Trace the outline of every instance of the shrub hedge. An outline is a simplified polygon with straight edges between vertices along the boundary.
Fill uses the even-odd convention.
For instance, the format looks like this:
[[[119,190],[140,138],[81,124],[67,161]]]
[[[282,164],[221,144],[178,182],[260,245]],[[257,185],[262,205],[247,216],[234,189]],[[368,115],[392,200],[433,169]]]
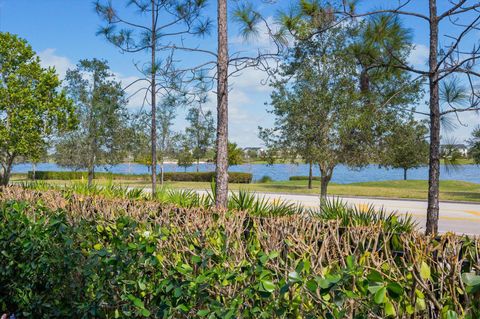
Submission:
[[[215,172],[165,172],[164,175],[164,179],[168,181],[184,181],[205,182],[211,182],[215,177]],[[248,173],[234,172],[229,172],[229,183],[251,183],[252,179],[252,174]]]
[[[35,171],[35,175],[33,171],[29,171],[27,175],[28,179],[43,180],[71,180],[88,179],[88,173],[79,171]],[[144,180],[148,181],[150,179],[150,175],[146,174],[117,174],[105,172],[95,172],[95,179],[111,179],[140,180]]]
[[[310,178],[307,176],[290,176],[289,179],[291,181],[300,181],[307,180]],[[321,180],[321,177],[317,176],[313,176],[312,179],[312,180],[319,181]]]
[[[254,217],[244,212],[230,212],[200,209],[183,209],[146,201],[114,200],[72,194],[67,197],[56,191],[38,192],[13,187],[0,189],[0,304],[3,311],[16,314],[20,318],[339,318],[462,318],[475,319],[480,317],[480,240],[448,234],[434,238],[415,233],[396,234],[384,231],[382,227],[341,228],[337,222],[326,223],[302,216],[267,218]]]
[[[70,180],[87,179],[88,177],[87,172],[75,172],[67,171],[69,172],[49,171],[35,171],[35,176],[33,171],[28,171],[28,179],[43,180]],[[164,180],[169,181],[205,182],[211,182],[215,177],[215,172],[164,172]],[[99,172],[95,174],[95,179],[111,179],[115,180],[119,179],[126,180],[142,180],[146,181],[150,180],[150,175],[146,174],[117,174],[111,173]],[[229,183],[251,183],[253,174],[237,172],[229,172]]]

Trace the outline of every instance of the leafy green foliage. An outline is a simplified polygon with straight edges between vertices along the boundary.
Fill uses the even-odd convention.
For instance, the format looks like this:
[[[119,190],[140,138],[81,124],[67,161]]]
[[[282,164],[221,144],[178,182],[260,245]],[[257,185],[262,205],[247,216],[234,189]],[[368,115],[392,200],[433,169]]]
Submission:
[[[177,165],[184,168],[186,173],[187,168],[191,167],[193,165],[194,159],[192,153],[188,147],[183,146],[181,150],[178,152],[177,157]]]
[[[469,140],[470,149],[469,152],[470,155],[473,159],[476,164],[480,164],[480,127],[477,127],[472,133],[472,139]]]
[[[287,29],[295,42],[287,53],[273,84],[272,111],[276,118],[274,129],[261,129],[260,136],[269,148],[280,149],[294,158],[301,156],[306,162],[318,165],[322,176],[321,194],[324,199],[335,167],[340,164],[356,167],[360,167],[375,159],[381,141],[397,118],[405,113],[420,96],[420,82],[410,81],[410,73],[391,67],[392,55],[402,61],[407,58],[412,47],[410,33],[394,15],[374,15],[364,19],[351,21],[339,21],[334,12],[338,10],[332,2],[299,0],[289,13],[283,13],[280,20],[283,27]]]
[[[399,123],[392,128],[383,141],[383,149],[380,156],[382,165],[385,166],[395,168],[400,168],[404,170],[404,179],[407,179],[407,170],[419,167],[428,163],[429,145],[426,140],[428,133],[428,128],[422,123],[412,119],[405,123]]]
[[[35,171],[35,176],[32,171],[28,171],[28,178],[33,180],[71,180],[86,179],[89,174],[86,172],[70,172],[48,171]],[[215,176],[215,172],[164,172],[164,179],[168,181],[204,182],[210,182]],[[150,177],[146,175],[122,174],[104,173],[95,173],[95,179],[112,179],[141,180],[148,181]],[[252,174],[239,172],[229,172],[229,183],[251,183],[252,179]]]
[[[273,180],[270,176],[266,175],[262,176],[259,180],[255,181],[258,183],[269,183],[273,181]]]
[[[28,204],[20,202],[11,202],[6,204],[2,202],[1,213],[1,225],[0,246],[3,253],[0,262],[0,271],[1,275],[0,284],[4,288],[0,298],[1,307],[5,310],[15,311],[17,315],[26,318],[37,318],[51,315],[56,317],[69,316],[69,307],[74,308],[73,301],[80,297],[79,282],[75,280],[75,268],[84,257],[73,247],[72,239],[74,228],[68,227],[65,212],[58,212],[47,215],[44,214],[35,219],[25,213],[30,208]]]
[[[88,172],[74,171],[34,171],[36,172],[30,171],[27,174],[28,179],[35,180],[73,180],[86,179],[88,175]],[[95,179],[110,179],[114,180],[118,179],[131,180],[144,180],[148,181],[151,176],[143,174],[117,174],[106,172],[100,172],[95,174]]]
[[[204,112],[201,107],[194,107],[189,110],[186,119],[190,122],[190,126],[186,128],[186,136],[191,146],[192,155],[197,162],[197,170],[198,168],[198,162],[205,157],[209,148],[214,145],[215,133],[215,128],[213,116],[211,111]]]
[[[75,124],[75,116],[72,101],[66,97],[65,92],[59,90],[60,82],[54,68],[45,69],[41,67],[39,59],[26,41],[10,33],[0,33],[0,166],[0,184],[6,185],[9,181],[12,165],[15,159],[19,157],[35,161],[44,153],[47,146],[46,139],[56,133],[70,130]]]
[[[289,179],[291,181],[305,181],[309,179],[309,177],[307,176],[290,176]],[[321,180],[321,177],[319,176],[312,176],[312,180],[319,181]]]
[[[215,177],[215,172],[186,172],[188,173],[180,172],[166,172],[165,175],[165,180],[170,181],[183,181],[206,182],[211,182]],[[228,172],[228,179],[229,183],[251,183],[252,179],[252,174],[248,173],[234,172]]]
[[[93,317],[98,318],[293,318],[412,318],[477,318],[479,309],[478,299],[479,277],[475,267],[479,245],[475,240],[447,235],[434,239],[413,233],[397,234],[372,227],[344,228],[339,224],[297,216],[264,218],[246,214],[189,208],[154,206],[152,202],[142,202],[100,199],[72,193],[68,199],[56,192],[35,193],[14,188],[5,188],[0,191],[0,267],[2,291],[0,302],[3,311],[25,318]],[[453,268],[458,262],[460,252],[465,263],[460,267]],[[445,257],[441,260],[433,256],[434,251]],[[60,209],[81,207],[81,211]],[[247,195],[242,202],[250,202]]]
[[[228,165],[231,166],[241,165],[243,162],[243,150],[237,146],[237,144],[232,142],[228,142]]]
[[[126,107],[126,98],[119,82],[115,81],[106,61],[94,59],[90,60],[81,60],[74,70],[68,70],[66,75],[67,91],[70,97],[74,100],[76,113],[79,120],[79,124],[76,130],[62,136],[56,146],[56,151],[55,155],[57,163],[62,166],[78,169],[87,169],[90,174],[89,183],[93,178],[95,166],[102,164],[116,164],[122,161],[131,147],[133,133],[128,126],[129,116]]]

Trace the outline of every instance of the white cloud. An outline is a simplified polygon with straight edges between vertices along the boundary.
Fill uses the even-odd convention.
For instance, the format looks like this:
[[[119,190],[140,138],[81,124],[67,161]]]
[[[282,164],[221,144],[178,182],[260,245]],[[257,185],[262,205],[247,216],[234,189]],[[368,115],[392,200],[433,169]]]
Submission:
[[[257,146],[262,143],[258,136],[258,126],[271,127],[272,121],[268,115],[264,103],[268,101],[271,89],[268,85],[263,85],[262,81],[266,81],[266,74],[259,70],[251,69],[247,69],[238,77],[232,78],[230,82],[231,88],[229,97],[230,131],[231,140],[236,142],[242,146]]]
[[[271,93],[271,88],[266,81],[269,81],[267,75],[264,71],[257,69],[249,68],[245,70],[238,76],[230,78],[230,83],[234,90],[237,89],[245,91],[254,92],[258,92]]]
[[[479,125],[480,121],[480,114],[473,111],[467,112],[459,114],[458,119],[454,116],[450,116],[451,122],[457,126],[451,131],[445,130],[442,133],[442,139],[451,139],[453,138],[456,142],[460,143],[464,143],[471,138],[472,131]]]
[[[426,46],[422,44],[415,44],[414,48],[411,52],[409,57],[408,62],[415,67],[420,68],[425,68],[429,55],[429,48]]]
[[[140,81],[140,78],[135,76],[125,76],[119,73],[114,73],[115,78],[116,76],[117,81],[120,81],[122,88],[125,88],[125,92],[127,99],[128,97],[128,102],[127,107],[132,110],[139,110],[142,106],[147,107],[150,100],[147,96],[147,102],[145,99],[146,90],[144,89],[147,85],[145,81]]]
[[[145,94],[145,92],[140,92],[139,90],[146,85],[140,81],[136,82],[139,78],[135,76],[125,76],[117,72],[113,72],[116,79],[121,82],[123,88],[129,87],[125,91],[126,95],[129,99],[128,107],[131,109],[138,109],[142,106]],[[55,67],[57,73],[62,81],[65,77],[68,69],[72,69],[76,66],[71,62],[69,58],[62,56],[56,54],[56,49],[52,48],[48,48],[38,53],[42,67]]]
[[[73,68],[74,64],[66,57],[60,56],[55,54],[56,50],[52,48],[48,48],[38,53],[41,61],[41,65],[44,67],[55,67],[57,73],[61,79],[65,79],[66,72],[69,68]]]
[[[260,70],[249,68],[244,71],[237,76],[230,78],[229,109],[230,139],[238,143],[242,146],[253,146],[260,145],[261,141],[258,138],[258,125],[271,127],[270,119],[266,112],[264,104],[268,99],[271,89],[268,85],[262,85],[267,78],[266,74]],[[140,79],[138,76],[129,76],[113,71],[114,75],[126,90],[126,95],[129,99],[128,108],[131,110],[138,110],[142,105],[144,101],[145,91],[138,91],[145,87],[145,82],[134,82]],[[51,47],[42,51],[38,54],[41,60],[42,66],[47,67],[51,66],[55,68],[61,79],[64,79],[67,70],[76,67],[69,58],[56,54],[56,50]],[[209,101],[205,107],[215,113],[217,95],[213,92],[209,92]],[[179,117],[177,125],[180,131],[184,129],[184,120]]]

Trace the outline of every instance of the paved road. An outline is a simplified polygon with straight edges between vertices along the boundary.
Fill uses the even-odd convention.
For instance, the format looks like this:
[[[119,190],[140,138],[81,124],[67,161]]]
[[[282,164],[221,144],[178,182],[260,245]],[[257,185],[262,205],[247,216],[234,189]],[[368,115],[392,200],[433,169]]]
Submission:
[[[439,232],[455,232],[461,234],[480,235],[480,203],[470,203],[440,202],[440,211]],[[341,197],[341,199],[352,205],[373,205],[378,208],[382,207],[389,211],[394,211],[401,215],[409,214],[417,221],[420,228],[424,228],[426,221],[427,202],[420,200],[388,199],[371,198],[347,197]],[[306,207],[319,207],[319,197],[314,195],[279,194],[269,193],[257,193],[258,196],[264,196],[271,200],[278,198],[301,204]]]

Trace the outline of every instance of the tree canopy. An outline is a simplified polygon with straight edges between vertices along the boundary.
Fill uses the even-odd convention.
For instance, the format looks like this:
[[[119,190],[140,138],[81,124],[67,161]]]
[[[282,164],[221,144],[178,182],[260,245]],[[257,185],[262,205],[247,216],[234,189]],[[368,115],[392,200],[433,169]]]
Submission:
[[[0,33],[0,163],[2,169],[0,173],[1,184],[8,184],[13,163],[20,156],[34,161],[45,152],[47,145],[47,139],[56,133],[67,131],[75,125],[75,115],[72,101],[66,97],[66,92],[60,89],[60,82],[54,68],[41,68],[40,60],[29,44],[24,40],[15,35],[8,33]]]
[[[424,123],[411,119],[403,123],[401,122],[394,126],[384,139],[382,152],[380,157],[382,165],[393,168],[399,168],[404,170],[404,180],[407,180],[407,171],[410,169],[419,167],[428,164],[428,157],[429,145],[426,139],[428,135],[428,127],[426,127]]]
[[[186,119],[191,123],[186,129],[186,135],[191,147],[193,157],[197,163],[197,170],[198,172],[200,159],[206,156],[208,149],[213,146],[215,135],[215,122],[211,111],[205,111],[200,107],[193,107],[189,109]]]
[[[228,165],[231,166],[241,165],[243,162],[243,150],[239,147],[238,147],[236,143],[232,142],[228,142]]]
[[[480,164],[480,127],[476,127],[472,134],[472,138],[469,141],[470,148],[469,152],[474,161],[476,165]]]
[[[194,159],[192,152],[190,148],[190,144],[188,140],[184,137],[181,142],[179,148],[177,152],[177,164],[179,167],[183,167],[185,171],[190,167],[193,165]],[[198,172],[198,167],[197,170]]]
[[[76,114],[79,120],[79,124],[77,129],[61,136],[56,146],[56,160],[59,165],[80,169],[88,169],[90,184],[94,176],[95,166],[101,164],[108,165],[117,164],[124,159],[131,145],[130,141],[132,133],[129,127],[129,119],[124,93],[119,82],[115,80],[106,61],[94,59],[90,60],[81,60],[75,69],[67,71],[66,80],[66,87],[68,94],[75,103]]]
[[[392,36],[406,31],[397,23],[383,25],[391,30],[381,37],[373,31],[377,29],[380,22],[375,19],[348,23],[338,23],[320,8],[312,4],[311,8],[301,7],[294,18],[285,18],[284,23],[295,39],[295,44],[285,57],[278,74],[273,84],[274,91],[271,97],[272,113],[276,116],[275,127],[271,130],[261,130],[261,135],[269,147],[283,149],[283,153],[300,156],[308,163],[318,164],[321,175],[321,194],[324,198],[335,167],[340,164],[356,167],[365,165],[374,159],[378,151],[378,145],[393,121],[403,112],[403,108],[417,98],[418,87],[408,87],[400,96],[394,88],[408,79],[407,73],[396,70],[377,70],[371,66],[365,57],[372,54],[383,55],[378,45],[379,41],[396,41],[401,36]],[[391,47],[403,55],[408,48],[408,43]],[[312,11],[319,12],[315,15]]]

